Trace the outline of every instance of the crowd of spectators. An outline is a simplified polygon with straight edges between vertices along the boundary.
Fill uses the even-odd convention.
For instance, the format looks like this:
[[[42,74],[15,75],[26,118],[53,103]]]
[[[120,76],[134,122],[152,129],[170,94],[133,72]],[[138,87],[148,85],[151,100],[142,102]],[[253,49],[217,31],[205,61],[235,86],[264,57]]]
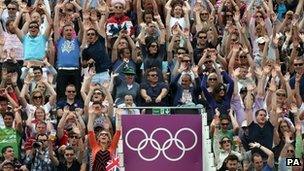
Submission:
[[[114,155],[121,132],[120,115],[125,114],[151,114],[152,110],[127,109],[119,107],[147,106],[152,107],[176,106],[183,107],[202,107],[206,110],[217,170],[227,170],[262,171],[275,170],[284,171],[295,170],[302,171],[304,162],[303,158],[304,108],[303,100],[304,96],[304,29],[303,0],[131,0],[1,0],[0,5],[0,61],[1,65],[0,104],[0,170],[63,171],[104,171],[108,162]],[[286,158],[298,158],[303,166],[286,166]]]

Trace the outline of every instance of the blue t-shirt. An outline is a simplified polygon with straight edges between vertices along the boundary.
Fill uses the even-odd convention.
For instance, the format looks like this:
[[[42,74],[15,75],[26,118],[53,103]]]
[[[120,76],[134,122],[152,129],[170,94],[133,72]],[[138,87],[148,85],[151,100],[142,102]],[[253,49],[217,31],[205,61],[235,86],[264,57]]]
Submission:
[[[35,37],[33,37],[28,34],[26,34],[26,35],[22,37],[23,48],[24,54],[24,60],[35,60],[42,61],[43,59],[46,55],[46,49],[47,37],[44,35],[38,35]]]
[[[79,67],[80,51],[80,43],[77,38],[73,38],[72,40],[68,40],[62,37],[57,41],[57,47],[56,45],[57,51],[57,67]]]
[[[267,164],[262,168],[262,171],[273,171],[274,169]]]

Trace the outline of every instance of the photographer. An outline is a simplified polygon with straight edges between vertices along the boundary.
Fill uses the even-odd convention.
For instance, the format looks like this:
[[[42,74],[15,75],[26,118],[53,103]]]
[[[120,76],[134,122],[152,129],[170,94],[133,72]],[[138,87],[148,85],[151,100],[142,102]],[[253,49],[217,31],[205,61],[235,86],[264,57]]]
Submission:
[[[36,137],[36,141],[33,145],[33,147],[31,150],[27,151],[25,162],[24,162],[29,170],[33,171],[37,170],[42,171],[40,170],[47,171],[51,171],[52,169],[52,165],[54,165],[58,164],[58,161],[53,150],[52,143],[48,138],[48,135],[44,134],[38,134]]]

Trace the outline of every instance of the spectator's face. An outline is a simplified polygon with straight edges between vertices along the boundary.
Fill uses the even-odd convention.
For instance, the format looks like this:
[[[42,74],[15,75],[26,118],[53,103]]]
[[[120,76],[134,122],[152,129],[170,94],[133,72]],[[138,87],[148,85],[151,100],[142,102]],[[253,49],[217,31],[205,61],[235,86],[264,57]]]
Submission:
[[[128,49],[124,49],[122,56],[123,54],[123,58],[130,59],[131,57],[131,51]]]
[[[65,13],[72,14],[73,14],[74,10],[74,5],[71,3],[67,3],[65,6]]]
[[[45,114],[43,110],[38,108],[37,110],[36,108],[35,114],[35,118],[38,120],[43,121],[45,118]]]
[[[133,102],[133,97],[130,95],[126,95],[124,98],[124,102],[127,106],[128,105],[132,106]]]
[[[185,57],[181,59],[183,60],[181,61],[184,66],[188,69],[189,69],[191,63],[191,59],[189,57]]]
[[[72,26],[66,26],[65,28],[64,26],[63,35],[66,39],[71,40],[72,39],[73,31],[74,30]]]
[[[208,21],[209,17],[209,14],[207,10],[203,10],[200,15],[201,20],[204,21]]]
[[[231,149],[231,140],[227,138],[222,138],[224,139],[220,142],[221,144],[221,146],[223,150],[228,151]]]
[[[258,46],[260,51],[263,51],[265,44],[266,43],[259,43]]]
[[[37,69],[33,71],[35,81],[36,80],[40,80],[42,76],[42,72],[39,70]]]
[[[156,54],[158,49],[158,46],[156,42],[155,42],[151,43],[151,45],[149,46],[149,50],[150,54]]]
[[[6,160],[12,160],[14,157],[14,152],[13,148],[7,148],[4,153],[3,156]]]
[[[153,35],[157,32],[157,28],[155,24],[153,23],[149,23],[147,29],[148,36],[149,35]]]
[[[182,60],[184,56],[186,53],[187,52],[183,49],[178,49],[177,51],[178,59]]]
[[[209,78],[208,76],[208,82],[207,80],[208,85],[212,87],[216,85],[218,83],[218,79],[216,74],[210,74]]]
[[[41,133],[46,133],[46,124],[42,123],[38,123],[36,126],[37,133],[43,134]]]
[[[12,116],[5,115],[3,119],[4,119],[4,123],[6,127],[11,128],[13,126],[13,122],[14,120]]]
[[[73,135],[69,135],[68,140],[70,145],[71,144],[73,146],[77,146],[78,144],[79,139],[80,139],[79,135],[75,134],[71,134]]]
[[[292,145],[290,145],[287,149],[286,151],[288,159],[289,158],[294,157],[295,153],[295,151]]]
[[[8,102],[6,101],[0,101],[0,112],[3,113],[7,111],[8,107]]]
[[[304,64],[303,60],[294,60],[294,67],[296,72],[298,73],[302,71],[303,69],[303,64]]]
[[[152,71],[148,73],[148,81],[152,83],[154,83],[158,82],[158,75],[156,71]]]
[[[118,45],[118,49],[121,49],[129,47],[128,46],[128,41],[125,39],[123,38],[119,41]]]
[[[229,121],[227,119],[223,119],[222,121],[221,119],[221,129],[226,131],[228,129]]]
[[[103,94],[100,90],[95,90],[93,93],[92,99],[94,100],[92,101],[98,101],[102,100]]]
[[[264,20],[263,17],[262,13],[258,12],[257,12],[255,16],[256,22],[260,22]]]
[[[115,14],[123,14],[124,10],[124,8],[123,4],[119,3],[116,3],[114,6],[114,10]]]
[[[127,84],[132,84],[134,81],[134,76],[129,74],[126,74],[125,76]]]
[[[72,163],[76,156],[75,157],[75,153],[74,150],[65,150],[64,156],[67,162],[68,163]]]
[[[109,132],[105,131],[103,131],[99,133],[98,141],[102,144],[108,144],[110,140],[110,137]]]
[[[29,28],[29,32],[31,36],[35,36],[34,37],[38,35],[39,31],[39,25],[35,23],[31,23],[33,24],[30,24]]]
[[[263,111],[259,111],[257,117],[256,116],[257,123],[262,124],[262,125],[265,124],[266,120],[266,113]]]
[[[286,91],[282,89],[280,89],[276,91],[277,102],[281,104],[282,103],[286,100]]]
[[[182,6],[178,5],[177,4],[174,8],[173,12],[173,16],[178,18],[182,16],[183,13]]]
[[[284,133],[282,132],[289,131],[290,130],[287,122],[286,121],[282,121],[279,127],[281,132]]]
[[[197,38],[197,41],[199,45],[205,45],[207,41],[207,34],[203,33],[200,33]]]
[[[183,75],[182,77],[181,84],[184,90],[185,89],[189,89],[192,82],[190,76],[188,75]]]
[[[42,83],[41,82],[37,84],[37,88],[42,92],[45,92],[46,90],[46,86]]]
[[[48,145],[48,137],[44,135],[45,136],[38,136],[37,141],[42,143],[42,148],[46,148]]]
[[[263,161],[261,156],[254,156],[253,161],[253,165],[256,170],[261,170],[263,167]]]
[[[240,69],[240,77],[241,79],[245,79],[247,74],[248,74],[248,68],[242,67]]]
[[[236,160],[228,160],[226,166],[228,170],[229,171],[236,171],[238,167],[238,161]]]
[[[66,89],[66,90],[65,94],[68,99],[74,99],[76,95],[76,90],[74,86],[68,86]]]
[[[87,33],[87,38],[89,43],[93,43],[97,40],[97,36],[95,31],[93,30],[89,30]]]
[[[153,17],[152,14],[145,14],[144,17],[145,22],[147,23],[151,23],[153,21]]]
[[[43,104],[42,103],[43,99],[43,95],[40,93],[35,93],[33,96],[33,103],[37,105]]]
[[[17,9],[16,5],[10,4],[9,3],[7,7],[9,16],[15,16],[15,15],[17,11]]]

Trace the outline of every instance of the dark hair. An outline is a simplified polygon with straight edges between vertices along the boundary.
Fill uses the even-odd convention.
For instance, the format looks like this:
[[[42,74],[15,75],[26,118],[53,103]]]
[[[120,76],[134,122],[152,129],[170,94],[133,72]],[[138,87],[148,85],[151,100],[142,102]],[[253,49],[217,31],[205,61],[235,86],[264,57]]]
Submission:
[[[48,139],[48,135],[43,133],[39,134],[36,135],[36,140],[38,140],[38,137],[41,136],[46,136]]]
[[[2,156],[6,151],[8,148],[12,148],[13,150],[13,147],[9,145],[4,147],[3,147],[1,151]]]
[[[267,111],[265,109],[261,108],[262,109],[258,109],[255,113],[255,117],[257,117],[257,115],[258,115],[260,111],[264,111],[267,115]]]
[[[43,73],[42,68],[37,66],[34,66],[33,69],[33,71],[38,70],[42,73]]]
[[[142,16],[143,21],[146,22],[145,20],[145,16],[148,15],[152,15],[152,19],[154,14],[153,11],[154,10],[148,9],[146,10],[145,10]]]
[[[90,28],[86,31],[88,32],[92,30],[95,32],[96,35],[97,33],[96,29],[92,28]]]
[[[213,88],[212,94],[214,98],[216,101],[221,100],[221,96],[220,98],[219,93],[222,89],[223,87],[226,94],[227,87],[226,89],[226,85],[222,83],[217,83],[219,84],[215,85],[214,90]]]
[[[184,50],[188,55],[189,51],[187,48],[183,47],[179,47],[175,50],[177,51],[180,50]]]
[[[3,101],[8,102],[8,99],[4,96],[0,96],[0,102]]]
[[[67,146],[65,149],[65,151],[68,150],[73,150],[74,154],[75,153],[75,149],[71,146]]]
[[[251,161],[254,162],[254,157],[262,157],[261,154],[257,153],[253,153],[252,156]]]
[[[36,21],[32,21],[29,23],[29,27],[31,24],[35,24],[38,25],[39,28],[39,23]]]
[[[8,111],[4,113],[3,118],[6,116],[11,116],[14,120],[15,116],[14,118],[14,113],[10,111]]]
[[[119,49],[118,52],[118,57],[120,60],[120,56],[124,53],[126,49],[131,50],[127,47],[125,48]]]
[[[233,154],[231,154],[226,157],[225,162],[228,162],[230,160],[231,161],[235,161],[235,160],[239,162],[239,160],[237,156]]]

